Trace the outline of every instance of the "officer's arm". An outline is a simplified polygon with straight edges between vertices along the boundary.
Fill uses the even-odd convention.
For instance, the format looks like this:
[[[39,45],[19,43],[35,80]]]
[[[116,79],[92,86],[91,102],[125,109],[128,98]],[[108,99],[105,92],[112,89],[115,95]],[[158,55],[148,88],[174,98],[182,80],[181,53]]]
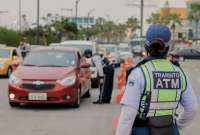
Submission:
[[[102,64],[99,62],[95,62],[95,63],[99,76],[102,77],[104,76]]]
[[[101,62],[101,58],[96,56],[97,57],[93,58],[93,61],[97,69],[99,76],[102,77],[104,76],[102,63]]]
[[[138,111],[134,108],[130,106],[125,105],[123,106],[122,107],[121,112],[118,125],[117,128],[117,130],[116,135],[130,135],[130,134],[132,130],[133,123],[137,114]]]
[[[140,69],[138,68],[132,71],[128,79],[127,85],[126,88],[125,93],[121,102],[122,106],[122,108],[121,112],[117,129],[116,134],[117,135],[130,135],[134,121],[138,111],[140,100],[141,95],[144,89],[144,78],[142,73]]]
[[[182,105],[184,109],[182,113],[180,114],[178,118],[177,123],[179,129],[182,129],[188,126],[192,121],[196,115],[197,114],[198,106],[197,99],[191,85],[189,81],[188,82],[187,88],[186,90],[183,94],[182,96],[181,105]]]

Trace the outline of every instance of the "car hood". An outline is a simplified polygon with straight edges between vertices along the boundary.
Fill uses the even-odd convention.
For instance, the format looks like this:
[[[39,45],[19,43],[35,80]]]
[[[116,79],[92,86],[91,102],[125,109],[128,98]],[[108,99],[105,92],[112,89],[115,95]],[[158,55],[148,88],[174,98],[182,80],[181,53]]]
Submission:
[[[62,79],[69,74],[73,73],[75,69],[75,67],[45,67],[35,67],[23,66],[19,66],[15,73],[15,75],[22,79],[27,80],[57,80]]]
[[[9,60],[9,58],[0,58],[0,62],[5,62]]]

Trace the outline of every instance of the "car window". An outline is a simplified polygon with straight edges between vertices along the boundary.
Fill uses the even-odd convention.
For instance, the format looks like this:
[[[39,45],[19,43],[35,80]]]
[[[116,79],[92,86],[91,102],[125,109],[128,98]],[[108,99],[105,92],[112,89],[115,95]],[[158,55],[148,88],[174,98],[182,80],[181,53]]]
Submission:
[[[84,51],[89,49],[89,50],[93,51],[93,46],[91,45],[79,44],[81,45],[77,44],[75,45],[71,44],[68,44],[64,45],[60,45],[63,47],[67,47],[80,49],[81,53],[85,52]]]
[[[73,52],[67,51],[69,52],[63,51],[34,51],[30,53],[25,60],[24,59],[23,65],[28,66],[45,66],[54,67],[52,66],[59,67],[65,67],[72,66],[76,64],[75,53]]]
[[[6,58],[10,57],[10,50],[6,49],[0,49],[0,58]]]

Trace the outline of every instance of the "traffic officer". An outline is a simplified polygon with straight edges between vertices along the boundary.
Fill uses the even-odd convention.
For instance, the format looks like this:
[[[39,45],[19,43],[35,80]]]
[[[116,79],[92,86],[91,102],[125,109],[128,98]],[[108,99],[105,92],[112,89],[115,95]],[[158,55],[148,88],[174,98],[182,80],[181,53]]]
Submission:
[[[107,57],[104,57],[103,55],[103,59],[102,61],[103,65],[104,77],[104,81],[103,90],[102,94],[101,103],[110,104],[112,96],[113,89],[114,77],[114,71],[115,73],[114,68],[115,68],[114,63],[110,62]]]
[[[178,130],[188,126],[194,118],[197,113],[198,106],[197,103],[197,99],[195,95],[191,85],[184,71],[180,67],[173,65],[170,61],[166,59],[167,55],[170,45],[171,33],[168,27],[158,24],[153,24],[148,30],[146,36],[145,47],[148,57],[133,70],[129,76],[124,96],[121,102],[122,108],[116,133],[116,135],[131,135],[129,134],[138,135],[178,135],[180,134]],[[180,102],[184,109],[182,113],[177,117],[176,112]]]
[[[92,51],[90,49],[86,49],[88,50],[85,50],[83,55],[88,59],[90,59],[91,62],[90,63],[96,67],[98,76],[99,84],[99,88],[100,90],[99,95],[99,99],[96,101],[92,103],[97,104],[101,103],[101,101],[103,93],[103,89],[104,77],[103,69],[102,60],[102,56],[101,58],[100,54],[96,53],[93,55]]]

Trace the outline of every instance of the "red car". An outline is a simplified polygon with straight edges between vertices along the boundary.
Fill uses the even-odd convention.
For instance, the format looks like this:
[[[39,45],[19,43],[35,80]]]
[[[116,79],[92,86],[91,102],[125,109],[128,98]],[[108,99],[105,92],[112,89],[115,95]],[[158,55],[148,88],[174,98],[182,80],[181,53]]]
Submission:
[[[53,46],[48,48],[38,48],[34,50],[27,56],[23,62],[10,77],[9,80],[8,95],[10,106],[12,107],[20,105],[21,103],[28,104],[34,103],[35,104],[69,104],[78,107],[80,106],[80,98],[84,96],[86,97],[90,97],[91,81],[90,65],[86,63],[84,59],[81,56],[78,50],[74,49],[58,47],[54,48]]]

